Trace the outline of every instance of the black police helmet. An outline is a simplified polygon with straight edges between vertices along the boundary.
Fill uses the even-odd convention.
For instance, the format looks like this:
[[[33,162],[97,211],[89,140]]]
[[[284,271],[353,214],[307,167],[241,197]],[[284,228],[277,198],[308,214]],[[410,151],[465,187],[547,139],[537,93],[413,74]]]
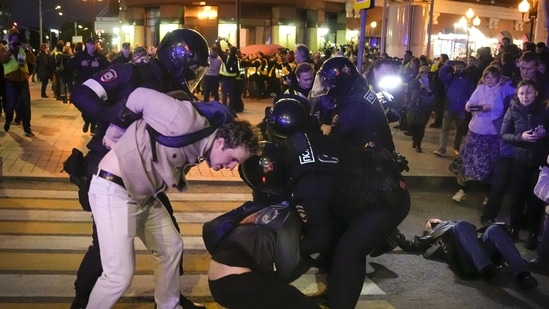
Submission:
[[[312,97],[316,97],[328,94],[332,96],[339,96],[351,90],[357,78],[361,77],[355,65],[348,59],[344,57],[335,57],[329,59],[323,63],[319,71],[318,72],[310,94]]]
[[[161,41],[157,49],[157,57],[168,72],[181,83],[185,83],[191,92],[193,91],[200,82],[208,66],[208,56],[209,54],[207,41],[200,33],[192,29],[177,29],[166,34]]]
[[[275,143],[264,141],[260,142],[260,155],[253,155],[241,164],[239,166],[239,172],[241,177],[247,185],[255,191],[273,195],[280,195],[284,193],[285,184],[287,183],[288,179],[285,166],[286,162],[285,157],[285,152],[283,147]]]
[[[304,98],[295,95],[285,94],[275,98],[274,104],[266,116],[266,131],[270,141],[284,139],[295,133],[305,131],[310,111],[310,103]]]

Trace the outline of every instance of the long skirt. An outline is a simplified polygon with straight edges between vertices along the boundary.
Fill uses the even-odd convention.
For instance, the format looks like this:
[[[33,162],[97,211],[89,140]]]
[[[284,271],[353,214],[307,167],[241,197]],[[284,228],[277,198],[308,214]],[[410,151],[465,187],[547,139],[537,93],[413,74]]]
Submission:
[[[494,172],[499,155],[500,142],[501,138],[497,135],[487,135],[479,134],[469,131],[461,147],[460,152],[461,162],[462,160],[461,170],[458,176],[458,183],[463,184],[467,181],[480,181],[490,183],[494,182]]]

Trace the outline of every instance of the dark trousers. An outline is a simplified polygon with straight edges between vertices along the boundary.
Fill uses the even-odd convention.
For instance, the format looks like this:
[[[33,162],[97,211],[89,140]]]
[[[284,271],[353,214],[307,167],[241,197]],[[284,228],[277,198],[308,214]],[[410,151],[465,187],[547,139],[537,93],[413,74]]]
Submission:
[[[207,75],[204,78],[203,89],[204,97],[204,101],[207,102],[210,100],[210,96],[213,96],[214,101],[219,101],[219,91],[218,93],[220,77],[219,79],[219,76],[215,76]]]
[[[235,309],[255,309],[259,308],[266,309],[296,308],[305,309],[319,309],[320,307],[295,287],[272,276],[259,272],[249,272],[237,275],[230,275],[213,281],[209,281],[209,287],[212,295],[215,301],[224,307]]]
[[[516,277],[519,273],[527,271],[527,263],[521,256],[506,230],[502,227],[497,225],[493,225],[487,228],[479,241],[476,229],[470,222],[465,221],[461,221],[455,224],[453,231],[453,237],[456,250],[463,270],[468,273],[475,274],[487,266],[495,264],[500,264],[502,260],[506,262],[513,277]]]
[[[397,227],[405,218],[410,208],[410,197],[407,190],[393,190],[380,193],[375,207],[366,209],[349,222],[336,247],[332,256],[331,267],[328,278],[328,288],[327,292],[329,307],[333,309],[342,309],[355,308],[359,298],[366,275],[366,258],[368,254],[382,243]]]
[[[66,101],[67,97],[67,94],[66,83],[63,75],[59,73],[55,73],[56,78],[57,82],[55,85],[55,96],[57,100],[62,100]]]
[[[528,166],[518,160],[514,160],[511,172],[511,178],[510,191],[511,195],[510,216],[510,224],[512,228],[519,229],[522,227],[522,220],[525,214],[527,229],[529,233],[538,235],[543,214],[543,202],[534,195],[533,190],[539,176],[539,166]],[[525,207],[525,200],[526,202],[526,210]]]
[[[540,266],[547,268],[549,267],[549,214],[545,213],[544,218],[544,222],[543,233],[539,248],[537,261]]]
[[[511,179],[511,172],[513,160],[512,158],[500,157],[497,164],[495,172],[496,174],[495,181],[491,187],[490,193],[488,197],[487,203],[483,210],[481,218],[484,219],[495,219],[498,215],[505,195],[509,186]]]
[[[47,96],[46,91],[49,80],[50,79],[46,78],[41,80],[41,96],[43,97]]]
[[[236,93],[236,79],[234,78],[222,78],[221,81],[221,92],[222,90],[221,98],[221,102],[229,107],[231,111],[235,111],[236,109],[236,100],[237,102]]]
[[[407,121],[409,122],[408,123],[407,127],[408,131],[411,135],[412,136],[413,146],[420,147],[423,139],[424,138],[425,130],[431,112],[429,111],[421,111],[426,114],[421,118],[422,122],[417,122],[419,123]]]
[[[7,124],[12,123],[15,111],[17,113],[18,117],[22,122],[24,131],[29,133],[31,130],[31,126],[30,122],[31,120],[30,91],[28,81],[18,82],[7,80],[5,82],[5,93],[4,110]]]
[[[434,124],[441,127],[443,118],[444,113],[444,109],[445,101],[444,96],[441,97],[436,99],[435,104],[433,110],[435,115],[433,123]]]
[[[243,95],[244,93],[245,80],[237,78],[235,82],[235,94],[236,102],[234,106],[236,112],[242,112],[244,109]]]

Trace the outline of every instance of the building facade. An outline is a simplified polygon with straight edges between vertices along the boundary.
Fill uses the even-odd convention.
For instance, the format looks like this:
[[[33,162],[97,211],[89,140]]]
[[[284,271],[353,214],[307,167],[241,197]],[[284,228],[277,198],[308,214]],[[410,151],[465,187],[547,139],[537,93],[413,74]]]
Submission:
[[[503,35],[512,36],[516,44],[520,46],[530,26],[524,24],[518,8],[491,5],[489,1],[475,1],[471,2],[448,0],[425,1],[419,0],[376,1],[375,8],[366,11],[366,28],[361,31],[360,13],[353,10],[354,0],[305,0],[301,1],[285,0],[223,0],[203,1],[181,0],[120,0],[119,18],[97,18],[95,29],[111,35],[116,42],[129,42],[142,45],[156,45],[167,31],[181,27],[188,27],[200,31],[210,43],[220,37],[228,39],[233,45],[242,47],[253,44],[275,43],[293,49],[297,43],[307,44],[311,50],[319,50],[327,44],[342,45],[359,42],[360,34],[375,40],[375,44],[390,55],[401,57],[406,49],[412,50],[415,55],[426,54],[432,57],[445,53],[456,57],[464,55],[467,48],[473,51],[482,46],[496,48]],[[535,42],[546,41],[545,15],[541,9],[535,25]],[[481,22],[477,26],[460,24],[460,20],[471,7]]]

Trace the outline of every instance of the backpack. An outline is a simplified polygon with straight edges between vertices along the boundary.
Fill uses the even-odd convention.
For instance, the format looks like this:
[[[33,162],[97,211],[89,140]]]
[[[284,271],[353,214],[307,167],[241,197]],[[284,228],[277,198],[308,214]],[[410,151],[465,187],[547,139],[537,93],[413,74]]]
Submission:
[[[308,270],[307,260],[302,258],[299,249],[299,242],[301,234],[302,222],[295,208],[283,203],[269,206],[255,202],[246,202],[241,206],[226,213],[208,222],[204,223],[202,236],[208,252],[213,255],[217,249],[244,250],[253,261],[249,261],[250,268],[274,274],[280,279],[286,282],[291,282]]]
[[[227,106],[215,101],[211,101],[209,102],[191,102],[199,114],[207,118],[210,124],[210,126],[197,131],[177,136],[166,136],[161,134],[149,125],[147,127],[151,140],[151,145],[153,153],[153,161],[157,161],[155,145],[155,141],[166,147],[174,148],[178,148],[186,146],[206,137],[210,135],[223,124],[232,122],[236,119],[236,115]]]

